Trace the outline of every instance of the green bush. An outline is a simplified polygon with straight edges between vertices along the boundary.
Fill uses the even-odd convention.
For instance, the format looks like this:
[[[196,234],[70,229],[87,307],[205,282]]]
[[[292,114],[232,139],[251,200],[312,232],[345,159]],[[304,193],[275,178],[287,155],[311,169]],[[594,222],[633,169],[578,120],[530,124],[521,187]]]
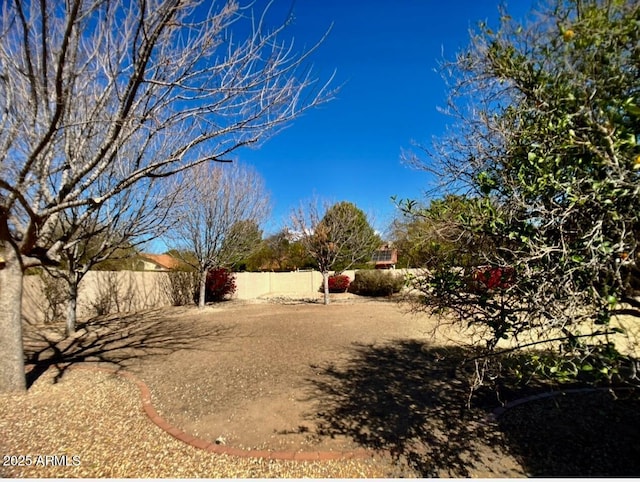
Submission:
[[[349,287],[349,291],[356,294],[366,296],[389,296],[400,291],[402,289],[404,282],[402,275],[398,275],[391,271],[377,270],[360,270],[355,273],[355,278]]]

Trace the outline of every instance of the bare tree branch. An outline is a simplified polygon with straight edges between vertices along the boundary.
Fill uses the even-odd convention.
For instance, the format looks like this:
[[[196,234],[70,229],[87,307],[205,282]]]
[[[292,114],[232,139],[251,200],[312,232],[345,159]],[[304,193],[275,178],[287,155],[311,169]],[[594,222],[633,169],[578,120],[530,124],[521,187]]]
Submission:
[[[259,240],[252,244],[250,235],[252,229],[257,229],[267,216],[270,208],[269,198],[262,179],[256,171],[248,167],[236,163],[217,165],[212,168],[206,165],[198,166],[180,176],[174,183],[174,192],[182,192],[181,197],[171,211],[168,216],[173,227],[166,236],[171,246],[182,255],[182,260],[200,272],[199,307],[205,307],[205,285],[208,272],[211,268],[229,267],[243,257],[248,255],[259,246]],[[183,186],[189,186],[186,192]]]
[[[381,245],[381,241],[369,224],[365,214],[354,205],[347,202],[338,203],[331,206],[325,203],[320,207],[317,199],[294,210],[291,215],[291,226],[289,231],[299,239],[307,252],[315,261],[323,276],[324,294],[324,304],[330,304],[328,284],[329,271],[336,269],[345,270],[359,262],[370,260],[373,253]]]
[[[319,45],[298,53],[286,31],[287,23],[270,28],[264,14],[256,18],[251,9],[241,8],[235,0],[211,2],[196,0],[70,0],[62,5],[58,2],[8,0],[0,3],[0,173],[0,227],[0,259],[5,259],[6,276],[15,276],[31,264],[52,262],[74,237],[58,230],[62,219],[75,209],[74,230],[112,200],[152,178],[165,177],[210,161],[229,160],[235,150],[262,142],[305,111],[332,98],[331,79],[320,81],[309,66],[310,57]],[[0,391],[23,386],[24,373],[18,356],[19,334],[19,279],[4,279],[0,297],[12,301],[2,309],[13,311],[15,316],[0,314],[0,352],[13,352],[11,365],[0,363]]]

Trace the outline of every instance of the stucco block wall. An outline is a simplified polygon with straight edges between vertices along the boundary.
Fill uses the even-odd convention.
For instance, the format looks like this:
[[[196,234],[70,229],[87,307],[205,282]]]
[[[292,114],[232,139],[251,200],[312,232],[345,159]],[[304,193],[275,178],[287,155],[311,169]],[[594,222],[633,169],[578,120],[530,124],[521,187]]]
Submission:
[[[108,309],[109,313],[137,311],[170,306],[168,272],[142,272],[124,271],[114,272],[96,271],[87,273],[80,285],[78,303],[78,318],[81,319],[97,315],[100,309]],[[287,272],[235,273],[237,290],[233,298],[247,300],[270,296],[279,296],[295,298],[312,298],[317,296],[322,287],[322,274],[316,271]],[[40,276],[25,276],[23,295],[23,316],[29,321],[41,322],[46,319],[45,313],[48,305],[43,289],[43,283]],[[352,280],[356,277],[354,269],[343,272]],[[393,270],[399,274],[405,274],[407,270]]]
[[[110,312],[131,312],[171,305],[170,299],[167,294],[167,273],[119,271],[115,272],[93,271],[86,274],[80,284],[79,289],[77,309],[78,319],[95,316],[100,308],[106,309]],[[40,275],[25,276],[23,287],[23,316],[29,321],[41,322],[46,319],[46,310],[50,307],[44,292],[44,285]]]
[[[272,296],[313,297],[321,290],[322,284],[322,274],[317,271],[299,271],[293,272],[236,273],[236,279],[237,291],[234,297],[238,299],[254,299],[266,296]],[[353,280],[355,275],[355,270],[348,270],[343,273]]]

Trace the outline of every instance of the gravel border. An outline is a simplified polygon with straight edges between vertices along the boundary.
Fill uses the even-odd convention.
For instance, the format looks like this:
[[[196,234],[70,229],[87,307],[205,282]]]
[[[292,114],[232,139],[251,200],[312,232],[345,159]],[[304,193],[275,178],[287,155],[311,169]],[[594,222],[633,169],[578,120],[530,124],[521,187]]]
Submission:
[[[122,370],[112,370],[107,368],[74,366],[72,369],[99,371],[116,374],[125,378],[137,385],[140,390],[140,395],[143,409],[151,421],[161,429],[178,440],[193,447],[213,453],[239,457],[260,458],[272,460],[319,461],[360,459],[388,457],[392,456],[388,452],[364,450],[342,451],[286,451],[242,449],[220,444],[212,443],[206,440],[198,438],[187,433],[172,425],[160,416],[152,404],[151,392],[146,384],[140,379],[128,371]]]
[[[175,431],[165,431],[150,421],[149,412],[153,410],[150,399],[142,388],[144,384],[127,372],[80,367],[65,371],[64,376],[57,380],[58,370],[53,366],[24,394],[0,395],[0,477],[36,477],[41,478],[64,477],[101,478],[283,478],[380,478],[393,477],[396,472],[393,462],[380,455],[362,458],[335,457],[331,459],[293,458],[276,458],[274,453],[262,458],[258,453],[241,453],[219,445],[201,451],[193,440],[188,444],[180,440]],[[143,397],[142,411],[139,396]]]

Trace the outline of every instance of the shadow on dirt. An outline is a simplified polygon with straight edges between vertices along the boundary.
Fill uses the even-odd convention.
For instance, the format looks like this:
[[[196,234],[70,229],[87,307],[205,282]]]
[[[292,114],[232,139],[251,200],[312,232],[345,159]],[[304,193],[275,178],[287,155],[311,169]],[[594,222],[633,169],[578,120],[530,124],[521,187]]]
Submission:
[[[318,410],[314,416],[319,422],[319,434],[323,436],[344,435],[365,448],[388,451],[402,463],[406,463],[422,477],[469,477],[474,464],[483,464],[482,457],[491,455],[477,453],[476,439],[495,447],[502,446],[500,434],[486,421],[487,410],[480,408],[467,408],[469,386],[467,382],[456,376],[456,369],[469,354],[460,348],[424,347],[424,343],[412,340],[400,340],[384,346],[354,345],[352,358],[345,365],[324,367],[316,378],[308,381],[314,388],[312,396],[316,399]]]
[[[640,432],[640,398],[637,390],[617,390],[580,393],[569,393],[524,404],[506,411],[499,419],[499,426],[505,435],[511,452],[520,459],[530,475],[538,477],[636,477],[640,475],[640,442],[637,437]]]
[[[525,404],[507,411],[496,422],[489,419],[489,415],[500,403],[495,389],[481,389],[469,400],[470,373],[461,369],[472,355],[471,351],[457,347],[427,346],[416,340],[398,340],[385,345],[354,345],[350,359],[339,366],[315,367],[317,376],[308,380],[316,409],[312,416],[317,421],[319,436],[345,436],[364,448],[389,451],[400,465],[407,465],[420,477],[467,477],[590,476],[640,475],[640,442],[636,439],[640,429],[640,404],[638,394],[627,391],[623,404],[602,392],[568,397],[560,402],[557,397]],[[539,383],[520,390],[513,385],[500,387],[501,398],[506,395],[511,400],[534,393],[547,392],[550,387]]]
[[[124,369],[133,363],[161,356],[165,356],[180,350],[210,350],[234,332],[234,326],[226,324],[199,324],[167,317],[163,310],[156,310],[149,312],[114,315],[94,318],[78,325],[77,335],[65,338],[62,326],[25,324],[23,339],[26,365],[29,370],[26,375],[28,388],[45,372],[54,365],[58,371],[54,379],[59,381],[66,369],[75,364],[88,362],[100,364],[107,364],[118,369]]]

